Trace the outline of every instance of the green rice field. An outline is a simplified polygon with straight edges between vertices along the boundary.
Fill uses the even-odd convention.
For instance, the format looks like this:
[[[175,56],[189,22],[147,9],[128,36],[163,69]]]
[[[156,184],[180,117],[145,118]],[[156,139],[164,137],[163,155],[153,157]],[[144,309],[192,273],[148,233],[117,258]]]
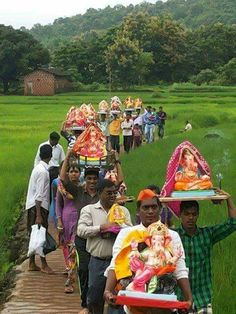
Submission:
[[[162,105],[168,116],[164,139],[149,145],[145,145],[127,155],[122,155],[122,165],[128,190],[128,194],[136,196],[139,190],[149,184],[157,184],[161,187],[165,180],[166,168],[170,157],[176,146],[186,139],[192,142],[200,151],[208,162],[212,170],[212,178],[215,184],[218,185],[216,176],[220,171],[223,175],[222,188],[232,194],[236,203],[236,140],[236,87],[207,86],[197,87],[186,84],[175,84],[169,87],[144,87],[131,92],[115,92],[111,94],[105,91],[86,93],[76,93],[64,94],[48,97],[0,96],[0,141],[1,145],[0,162],[0,195],[1,199],[0,208],[0,246],[1,252],[19,213],[19,203],[24,198],[38,145],[47,139],[50,132],[55,130],[59,132],[62,123],[70,106],[84,103],[91,103],[96,106],[103,99],[108,101],[112,96],[117,95],[123,100],[129,95],[134,98],[141,97],[145,105],[151,105],[157,108]],[[213,254],[213,280],[214,292],[213,307],[216,314],[236,313],[236,301],[235,297],[236,285],[236,252],[235,247],[236,233],[215,246]],[[200,216],[199,225],[203,226],[223,222],[227,216],[227,209],[225,205],[215,205],[206,201],[200,203]],[[7,252],[0,255],[0,271],[2,275],[6,272],[10,265]],[[190,121],[193,127],[193,131],[186,133],[179,132],[183,129],[186,120]],[[216,139],[204,138],[208,133],[214,133],[220,136]],[[128,204],[129,209],[134,213],[136,204]],[[61,138],[61,142],[66,149],[66,142]]]

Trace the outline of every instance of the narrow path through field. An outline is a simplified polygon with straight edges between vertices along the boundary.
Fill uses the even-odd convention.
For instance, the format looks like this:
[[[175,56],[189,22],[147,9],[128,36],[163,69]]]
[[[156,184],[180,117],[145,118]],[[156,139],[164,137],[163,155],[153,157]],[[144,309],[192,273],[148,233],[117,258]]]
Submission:
[[[20,272],[16,277],[16,285],[8,301],[4,305],[4,309],[0,312],[3,314],[9,313],[10,314],[35,314],[46,313],[50,314],[63,313],[69,314],[78,313],[80,309],[80,297],[78,291],[73,294],[65,294],[64,291],[65,275],[63,275],[64,268],[64,262],[62,253],[60,249],[57,249],[56,251],[48,255],[48,263],[55,272],[53,275],[48,275],[41,272],[28,272],[28,260],[24,261],[19,267]]]

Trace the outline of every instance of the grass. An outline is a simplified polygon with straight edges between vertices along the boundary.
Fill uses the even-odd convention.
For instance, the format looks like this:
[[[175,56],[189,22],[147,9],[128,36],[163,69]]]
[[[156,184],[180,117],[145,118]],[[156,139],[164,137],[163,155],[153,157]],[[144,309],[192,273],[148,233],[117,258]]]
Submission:
[[[235,129],[236,115],[235,102],[236,88],[230,87],[220,87],[216,89],[205,87],[201,90],[192,86],[176,85],[172,87],[150,87],[146,86],[144,90],[126,93],[120,92],[110,94],[105,92],[74,93],[45,97],[0,96],[0,132],[1,136],[0,173],[0,195],[1,199],[0,208],[0,247],[1,251],[0,260],[0,269],[1,275],[7,270],[11,262],[8,258],[8,254],[2,254],[2,248],[10,234],[11,227],[15,224],[16,218],[19,212],[17,204],[26,192],[29,178],[33,165],[33,161],[39,144],[47,139],[50,132],[54,130],[59,131],[62,123],[70,106],[90,102],[96,106],[103,99],[109,100],[113,95],[117,95],[123,100],[129,95],[133,97],[142,97],[145,106],[149,104],[157,108],[162,104],[168,115],[166,130],[166,138],[153,144],[144,146],[132,152],[127,156],[122,156],[122,165],[129,190],[129,194],[136,196],[139,190],[151,183],[162,185],[164,183],[167,164],[173,151],[178,144],[187,139],[197,146],[211,166],[214,182],[216,182],[216,175],[219,171],[223,173],[223,188],[233,194],[236,175],[235,161],[236,157]],[[235,313],[235,298],[234,293],[236,281],[236,253],[234,249],[236,233],[215,246],[213,253],[214,313],[218,314]],[[217,206],[207,202],[201,202],[201,208],[200,225],[208,225],[222,222],[227,215],[225,206]],[[180,133],[187,119],[193,126],[193,131],[189,133]],[[211,140],[203,138],[206,134],[213,132],[221,135],[220,139]],[[129,205],[130,210],[135,212],[135,204]],[[66,149],[66,144],[64,140],[61,141]]]

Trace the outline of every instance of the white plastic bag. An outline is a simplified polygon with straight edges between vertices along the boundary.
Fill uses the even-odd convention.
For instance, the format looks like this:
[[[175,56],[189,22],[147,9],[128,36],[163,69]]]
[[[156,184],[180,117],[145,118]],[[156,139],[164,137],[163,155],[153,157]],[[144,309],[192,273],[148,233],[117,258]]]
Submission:
[[[45,256],[43,252],[43,247],[46,241],[46,230],[43,226],[36,224],[31,226],[32,229],[30,237],[28,252],[27,256],[35,255],[37,254],[41,256],[41,257],[45,257]]]

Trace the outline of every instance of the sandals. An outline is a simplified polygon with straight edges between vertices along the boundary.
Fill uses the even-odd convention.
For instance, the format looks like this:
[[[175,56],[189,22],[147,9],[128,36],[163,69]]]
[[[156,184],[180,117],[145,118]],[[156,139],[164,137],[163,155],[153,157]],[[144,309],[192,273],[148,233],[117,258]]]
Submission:
[[[72,284],[72,282],[70,278],[68,278],[65,285],[64,292],[65,293],[69,294],[74,292],[74,288]]]
[[[70,294],[74,292],[74,289],[72,285],[68,286],[65,286],[64,293]]]

